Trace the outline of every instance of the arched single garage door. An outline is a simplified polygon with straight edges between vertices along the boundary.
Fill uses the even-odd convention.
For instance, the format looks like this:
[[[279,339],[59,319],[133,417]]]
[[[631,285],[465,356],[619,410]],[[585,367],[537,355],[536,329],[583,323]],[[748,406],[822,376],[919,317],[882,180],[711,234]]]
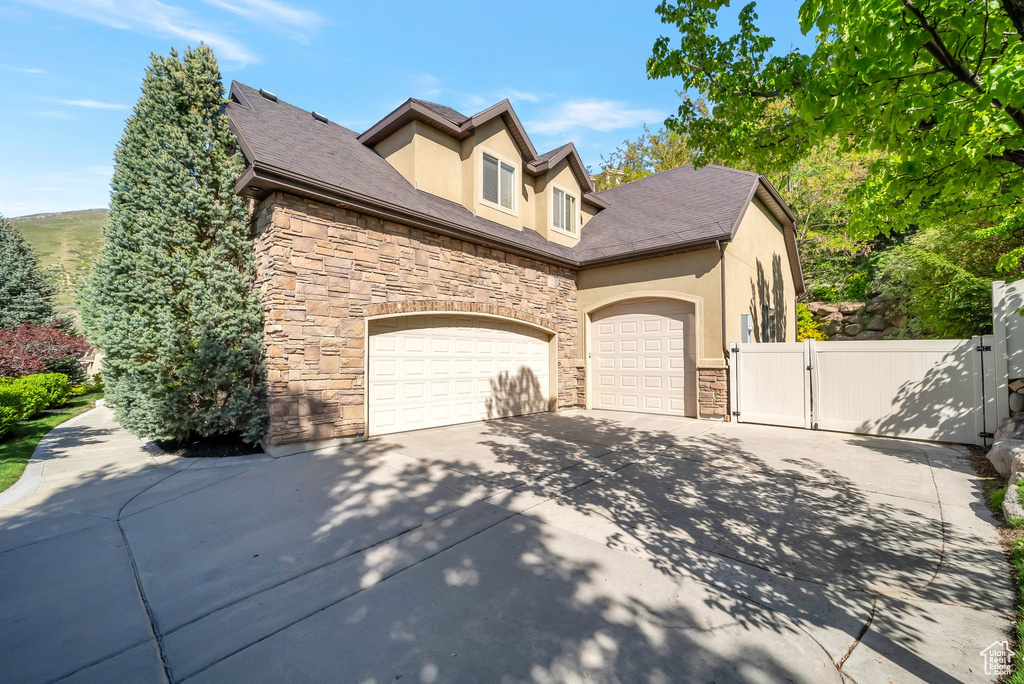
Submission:
[[[696,391],[695,318],[693,305],[685,301],[661,298],[626,300],[591,313],[590,338],[591,407],[597,409],[648,412],[696,417]]]
[[[536,328],[508,320],[480,316],[429,314],[371,320],[369,330],[368,433],[376,435],[539,412],[549,410],[551,367],[550,334]]]

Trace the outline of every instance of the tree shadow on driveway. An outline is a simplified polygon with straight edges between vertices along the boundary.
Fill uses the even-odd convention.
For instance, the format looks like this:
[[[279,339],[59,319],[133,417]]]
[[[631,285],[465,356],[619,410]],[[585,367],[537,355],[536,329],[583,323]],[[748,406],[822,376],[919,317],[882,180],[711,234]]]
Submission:
[[[849,449],[829,468],[822,458],[761,457],[755,440],[741,439],[736,425],[705,431],[707,424],[632,415],[620,419],[589,413],[533,416],[485,423],[474,446],[457,436],[438,465],[516,489],[526,500],[520,505],[500,494],[490,498],[540,521],[644,559],[669,576],[692,576],[744,602],[722,603],[720,592],[708,596],[706,605],[728,611],[738,624],[746,624],[765,607],[785,615],[820,643],[836,662],[844,660],[873,618],[879,593],[897,597],[886,601],[886,654],[901,669],[929,681],[960,681],[952,667],[956,655],[933,662],[932,657],[946,650],[944,628],[925,600],[984,609],[1013,604],[1006,582],[991,583],[1004,569],[997,548],[975,562],[945,563],[942,583],[935,582],[945,549],[978,544],[963,530],[944,522],[937,502],[870,492],[843,472]],[[395,449],[428,461],[431,436],[401,436]],[[971,658],[1000,631],[965,645]],[[786,430],[776,430],[775,450],[785,452]],[[930,478],[924,456],[914,456],[923,477]],[[955,662],[961,672],[977,661]],[[480,458],[474,450],[483,448],[490,458]],[[897,444],[877,445],[884,449],[900,449]],[[992,598],[1005,588],[1006,600]],[[409,448],[422,440],[426,448]]]
[[[809,476],[760,461],[738,440],[709,433],[688,441],[685,436],[706,427],[681,420],[672,432],[657,429],[638,416],[629,423],[582,415],[533,417],[400,436],[252,465],[171,473],[155,465],[140,466],[129,475],[111,469],[86,470],[0,520],[0,540],[23,520],[70,514],[97,492],[126,490],[116,520],[7,548],[0,556],[0,585],[17,589],[0,594],[0,655],[7,676],[19,681],[48,681],[72,674],[97,680],[158,681],[165,668],[172,681],[416,681],[841,681],[834,663],[854,641],[871,614],[871,584],[881,571],[887,583],[914,583],[935,569],[928,515],[909,504],[873,501],[834,471]],[[915,655],[912,642],[925,640],[927,613],[906,602],[898,661],[904,669],[930,681],[952,681],[940,667]],[[474,493],[479,482],[487,494],[533,495],[535,503],[518,516],[497,497],[490,504]],[[860,530],[857,521],[884,521],[885,514],[907,518],[904,530]],[[110,531],[112,525],[122,528],[132,553]],[[825,509],[838,499],[846,509],[830,515]]]

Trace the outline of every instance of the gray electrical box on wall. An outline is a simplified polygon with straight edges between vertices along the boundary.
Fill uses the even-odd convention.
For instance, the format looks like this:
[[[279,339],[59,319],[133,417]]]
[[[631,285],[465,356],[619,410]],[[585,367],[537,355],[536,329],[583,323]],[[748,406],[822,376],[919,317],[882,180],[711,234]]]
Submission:
[[[741,314],[741,343],[749,343],[754,341],[753,336],[753,319],[751,314]]]

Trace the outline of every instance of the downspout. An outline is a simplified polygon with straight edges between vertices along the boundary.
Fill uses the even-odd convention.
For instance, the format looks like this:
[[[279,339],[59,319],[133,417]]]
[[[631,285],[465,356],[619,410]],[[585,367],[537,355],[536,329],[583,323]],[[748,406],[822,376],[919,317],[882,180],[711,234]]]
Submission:
[[[729,342],[727,338],[726,291],[725,254],[725,248],[719,239],[714,242],[720,253],[721,298],[721,342],[724,354],[724,358],[727,362],[729,358]]]

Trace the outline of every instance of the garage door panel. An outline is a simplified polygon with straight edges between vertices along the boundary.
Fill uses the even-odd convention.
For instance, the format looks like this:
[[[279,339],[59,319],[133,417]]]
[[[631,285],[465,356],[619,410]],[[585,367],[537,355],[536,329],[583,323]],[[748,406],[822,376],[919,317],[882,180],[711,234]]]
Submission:
[[[369,341],[368,416],[370,434],[381,434],[548,410],[549,354],[548,334],[517,323],[465,316],[411,316],[372,322]]]
[[[692,308],[684,302],[664,298],[622,302],[592,314],[590,349],[592,349],[591,367],[595,372],[592,384],[596,391],[594,405],[604,408],[687,415],[687,406],[696,406],[686,373],[693,373],[687,354],[693,351]]]

